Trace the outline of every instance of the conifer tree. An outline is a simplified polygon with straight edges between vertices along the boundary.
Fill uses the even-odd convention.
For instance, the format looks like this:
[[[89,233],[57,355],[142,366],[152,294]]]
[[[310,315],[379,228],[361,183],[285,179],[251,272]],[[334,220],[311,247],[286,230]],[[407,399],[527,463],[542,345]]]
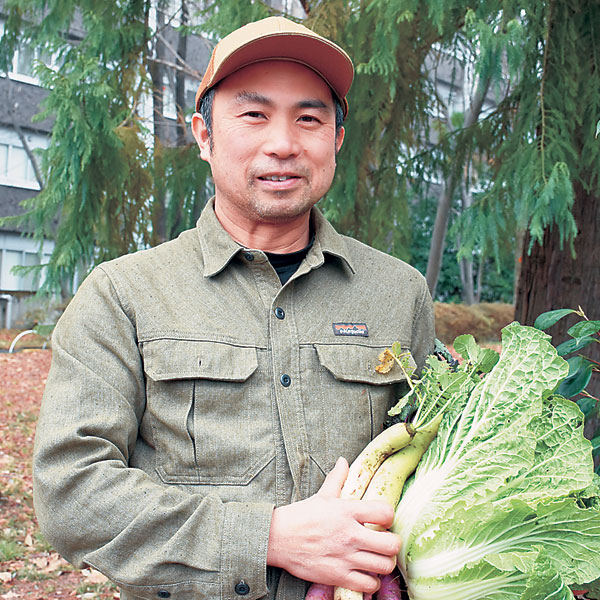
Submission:
[[[165,50],[164,31],[176,15],[182,23],[180,38],[185,35],[185,20],[188,7],[184,0],[167,12],[170,5],[166,0],[132,0],[125,2],[95,2],[91,0],[4,0],[2,9],[6,16],[4,34],[0,42],[0,69],[6,73],[17,45],[26,45],[53,53],[59,68],[38,64],[35,71],[49,94],[43,103],[40,118],[51,117],[54,121],[50,145],[43,157],[42,168],[45,185],[39,194],[24,203],[25,216],[21,217],[41,243],[45,236],[55,240],[55,249],[45,271],[44,291],[64,290],[77,269],[86,269],[104,260],[170,239],[193,224],[211,191],[208,166],[199,159],[196,145],[187,137],[169,135],[163,114],[165,66],[169,64],[194,76],[194,71],[185,62]],[[184,111],[192,107],[182,107],[180,81],[178,123],[184,123]],[[145,114],[144,107],[152,106],[151,114]],[[82,37],[72,35],[72,31],[82,32]],[[144,97],[153,99],[144,104]]]
[[[475,241],[497,247],[520,230],[524,232],[515,302],[515,318],[525,324],[532,324],[540,313],[553,309],[582,307],[589,319],[600,319],[600,270],[598,257],[600,250],[600,139],[597,134],[600,111],[600,4],[592,0],[546,0],[534,3],[510,2],[511,10],[518,9],[519,44],[510,46],[514,88],[494,113],[482,125],[479,132],[480,150],[488,156],[493,172],[490,186],[474,205],[463,224],[463,239],[471,243]],[[556,341],[563,341],[565,329],[573,323],[566,319],[550,330]],[[600,346],[595,343],[587,354],[600,361]],[[589,392],[600,396],[600,380],[594,378]]]
[[[600,139],[596,134],[600,111],[599,33],[600,5],[594,0],[483,0],[469,5],[461,0],[303,0],[307,25],[348,49],[356,64],[345,143],[339,155],[334,185],[320,205],[339,230],[388,252],[410,260],[409,196],[419,196],[421,183],[428,178],[448,179],[464,158],[487,166],[489,183],[461,219],[460,236],[465,256],[476,246],[494,256],[524,233],[520,283],[517,287],[517,319],[529,324],[544,310],[581,304],[590,318],[597,318],[600,277],[598,262]],[[50,92],[43,110],[56,119],[52,142],[42,162],[46,187],[27,207],[37,235],[53,234],[57,242],[47,286],[72,273],[82,258],[89,264],[171,237],[189,225],[211,191],[207,170],[193,144],[168,146],[160,142],[148,144],[149,126],[140,113],[142,94],[151,94],[159,79],[151,77],[152,65],[161,60],[156,24],[149,16],[164,0],[131,0],[124,2],[81,0],[5,0],[7,18],[0,54],[5,68],[17,41],[57,51],[63,66],[57,71],[41,67],[38,74]],[[481,79],[490,78],[490,89],[506,91],[496,109],[472,127],[462,127],[437,137],[432,134],[438,109],[426,62],[434,49],[455,57],[461,45],[475,41],[479,46],[476,69]],[[213,42],[244,23],[279,12],[261,0],[214,0],[199,7],[189,0],[175,4],[184,16],[181,31],[201,34]],[[66,35],[77,13],[86,34],[74,45]]]

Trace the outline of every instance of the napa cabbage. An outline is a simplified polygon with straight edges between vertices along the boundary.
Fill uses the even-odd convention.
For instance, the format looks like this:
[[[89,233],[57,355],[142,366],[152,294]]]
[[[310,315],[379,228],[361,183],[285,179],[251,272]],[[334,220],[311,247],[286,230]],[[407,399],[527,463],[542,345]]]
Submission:
[[[554,393],[568,373],[568,366],[549,342],[549,336],[536,329],[514,323],[503,329],[501,354],[497,362],[478,347],[470,336],[462,336],[455,345],[465,358],[460,379],[451,404],[447,404],[439,432],[407,484],[397,508],[392,530],[402,538],[398,562],[412,600],[565,600],[574,598],[570,587],[600,578],[600,489],[593,468],[591,443],[583,437],[583,415],[575,403]],[[433,388],[432,381],[454,377],[434,357],[416,390]],[[473,375],[469,368],[478,356],[491,367]]]

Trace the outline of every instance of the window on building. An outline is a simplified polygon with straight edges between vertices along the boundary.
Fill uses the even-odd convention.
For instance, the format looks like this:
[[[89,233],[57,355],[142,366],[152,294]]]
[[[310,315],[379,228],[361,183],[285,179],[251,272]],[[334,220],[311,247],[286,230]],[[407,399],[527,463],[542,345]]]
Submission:
[[[20,275],[21,281],[21,289],[28,291],[38,291],[40,275],[39,269],[28,273],[24,273]],[[34,266],[38,266],[40,262],[39,254],[35,254],[30,252],[23,252],[23,265],[29,267]]]
[[[8,171],[8,144],[0,143],[0,176]]]
[[[32,49],[26,46],[21,46],[15,52],[9,74],[9,78],[19,81],[36,85],[39,85],[39,80],[34,72],[37,63],[41,62],[52,68],[56,68],[56,57],[48,52],[37,49]],[[4,22],[0,19],[0,37],[4,32]],[[3,72],[0,76],[4,76]]]
[[[39,288],[41,276],[40,270],[35,270],[28,273],[22,272],[13,272],[13,268],[21,266],[30,267],[40,265],[40,254],[33,249],[33,242],[28,249],[0,248],[0,292],[36,292]],[[44,252],[42,259],[44,264],[48,262],[50,255]]]
[[[20,277],[12,271],[12,268],[21,264],[22,252],[4,249],[2,252],[1,271],[1,289],[4,291],[20,291]]]
[[[39,189],[39,185],[36,178],[33,165],[26,152],[20,139],[12,128],[0,127],[0,185],[4,185],[29,189]],[[26,135],[27,142],[30,148],[34,151],[47,148],[48,144],[48,137],[39,134],[31,133]]]

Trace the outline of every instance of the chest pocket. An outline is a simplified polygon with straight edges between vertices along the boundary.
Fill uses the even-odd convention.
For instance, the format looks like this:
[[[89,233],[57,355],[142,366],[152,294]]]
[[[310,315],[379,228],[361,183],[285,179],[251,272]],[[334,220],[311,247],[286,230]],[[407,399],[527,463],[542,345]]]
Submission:
[[[315,344],[318,363],[320,395],[314,407],[307,411],[309,438],[312,458],[324,473],[332,469],[338,456],[343,456],[351,462],[372,438],[380,432],[388,410],[404,391],[406,378],[399,368],[393,368],[388,374],[378,374],[374,367],[379,364],[378,356],[387,346],[370,346],[346,343],[342,344]],[[329,423],[324,439],[317,433],[323,431],[323,423]],[[414,360],[410,356],[409,362],[414,368]]]
[[[143,343],[144,370],[147,376],[147,396],[146,415],[150,421],[158,475],[166,483],[185,484],[247,485],[273,456],[271,416],[272,410],[269,398],[259,392],[261,385],[258,371],[258,348],[217,342],[161,339]]]

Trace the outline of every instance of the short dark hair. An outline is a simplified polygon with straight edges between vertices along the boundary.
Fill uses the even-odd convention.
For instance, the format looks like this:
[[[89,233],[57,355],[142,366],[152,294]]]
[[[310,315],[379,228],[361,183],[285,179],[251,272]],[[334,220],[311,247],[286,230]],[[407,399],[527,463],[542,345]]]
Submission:
[[[217,86],[214,86],[208,90],[199,102],[199,112],[203,119],[206,127],[209,140],[210,148],[213,149],[212,126],[212,117],[214,97]],[[339,133],[344,121],[344,116],[342,104],[332,90],[332,97],[334,102],[335,114],[335,120],[336,138]]]

